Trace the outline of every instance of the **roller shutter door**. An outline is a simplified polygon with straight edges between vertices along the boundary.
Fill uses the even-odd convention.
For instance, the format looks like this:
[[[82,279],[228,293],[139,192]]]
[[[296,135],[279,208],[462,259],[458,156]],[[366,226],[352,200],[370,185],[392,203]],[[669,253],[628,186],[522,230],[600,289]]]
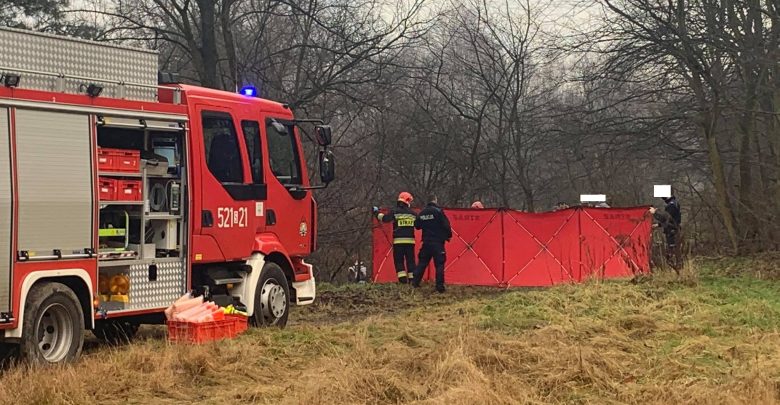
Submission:
[[[33,110],[16,110],[16,147],[19,208],[18,250],[29,252],[31,257],[52,255],[54,250],[60,250],[63,255],[83,253],[85,248],[93,248],[93,193],[92,160],[89,120],[87,115]]]

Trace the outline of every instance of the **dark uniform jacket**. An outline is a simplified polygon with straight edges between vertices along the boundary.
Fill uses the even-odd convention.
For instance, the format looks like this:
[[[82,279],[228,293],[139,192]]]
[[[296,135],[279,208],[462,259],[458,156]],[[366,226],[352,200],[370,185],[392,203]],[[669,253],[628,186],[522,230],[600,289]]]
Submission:
[[[666,201],[665,211],[671,216],[678,228],[681,224],[681,210],[678,202],[675,197],[672,197]]]
[[[672,216],[666,211],[657,210],[653,215],[655,222],[663,229],[664,233],[674,233],[678,231],[678,226],[676,222]]]
[[[452,233],[451,227],[448,219],[440,207],[433,203],[428,203],[426,207],[418,214],[414,224],[415,228],[422,230],[422,238],[423,242],[434,243],[443,243],[450,240]]]

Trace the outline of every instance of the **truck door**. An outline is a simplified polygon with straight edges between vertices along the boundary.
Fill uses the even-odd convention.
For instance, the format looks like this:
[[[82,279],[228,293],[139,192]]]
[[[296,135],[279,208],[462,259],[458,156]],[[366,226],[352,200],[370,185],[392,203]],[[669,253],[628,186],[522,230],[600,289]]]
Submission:
[[[203,142],[203,149],[200,157],[203,169],[201,175],[201,234],[213,237],[225,260],[238,260],[247,258],[251,253],[255,230],[254,201],[258,194],[248,178],[252,176],[245,164],[247,153],[242,142],[236,120],[229,111],[211,106],[199,106],[197,110],[201,122]],[[219,258],[204,257],[202,261],[214,261]]]
[[[267,189],[265,183],[263,165],[262,142],[261,137],[260,122],[255,119],[243,119],[241,122],[241,129],[248,156],[251,176],[250,182],[256,191],[255,194],[254,209],[250,210],[249,214],[253,217],[255,233],[259,234],[265,230],[264,207]]]
[[[311,199],[310,191],[296,189],[295,186],[308,186],[309,182],[302,159],[302,151],[297,130],[292,123],[280,118],[267,117],[264,125],[268,155],[268,163],[266,167],[269,174],[266,181],[268,186],[268,198],[266,210],[266,232],[273,232],[279,239],[288,251],[291,256],[308,254],[311,250],[312,215],[313,205]]]

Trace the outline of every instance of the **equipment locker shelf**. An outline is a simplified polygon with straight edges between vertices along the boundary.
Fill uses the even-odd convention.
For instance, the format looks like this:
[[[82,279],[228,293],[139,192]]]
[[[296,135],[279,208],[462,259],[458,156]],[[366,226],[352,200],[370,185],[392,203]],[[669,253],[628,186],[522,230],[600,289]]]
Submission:
[[[181,167],[177,162],[168,162],[173,163],[176,174],[164,173],[148,168],[148,160],[140,159],[138,166],[139,172],[128,171],[100,170],[98,175],[103,178],[111,178],[118,179],[127,178],[140,179],[140,201],[115,201],[107,200],[99,202],[101,211],[112,206],[126,206],[129,217],[135,221],[132,227],[132,231],[128,230],[128,235],[137,232],[137,240],[129,242],[137,248],[130,247],[130,251],[135,251],[137,257],[129,262],[138,263],[151,257],[145,255],[143,246],[149,243],[149,229],[157,227],[150,221],[176,221],[178,228],[183,228],[182,223],[184,219],[179,210],[184,200],[184,196],[179,192],[175,199],[175,207],[173,212],[170,206],[162,210],[152,202],[153,195],[152,186],[159,188],[159,180],[156,185],[154,179],[168,179],[168,184],[164,184],[163,191],[166,204],[174,205],[171,201],[167,201],[168,196],[166,189],[172,182],[176,182],[177,190],[181,189],[182,184]],[[132,138],[136,139],[134,145],[111,144],[108,140],[110,150],[119,151],[123,148],[141,148],[148,151],[152,137],[149,130],[142,128],[131,132],[125,140]],[[169,250],[175,246],[175,250],[159,251],[155,252],[153,256],[162,257],[183,257],[182,247],[181,243],[171,243]],[[124,257],[109,257],[103,256],[100,261],[101,265],[119,261],[129,261]],[[111,128],[104,128],[105,133],[110,137]],[[177,231],[176,237],[181,241],[181,231]],[[100,130],[98,136],[100,143],[101,137]]]
[[[146,265],[157,264],[174,263],[178,263],[181,261],[180,258],[172,257],[174,258],[158,257],[160,258],[148,259],[117,260],[108,261],[100,263],[101,267],[127,267],[133,265]]]
[[[181,215],[170,214],[162,213],[149,213],[144,215],[145,220],[161,220],[180,219]],[[141,215],[139,214],[131,214],[131,217],[138,217]]]
[[[186,246],[182,243],[186,220],[182,207],[186,198],[182,191],[185,186],[185,166],[179,162],[186,162],[184,128],[176,125],[176,130],[160,131],[147,126],[145,121],[110,117],[102,117],[98,121],[98,146],[116,154],[121,154],[122,150],[128,150],[124,155],[133,155],[139,160],[137,164],[130,162],[124,165],[138,170],[114,170],[104,166],[98,172],[100,178],[114,179],[122,185],[122,179],[139,179],[139,201],[101,201],[101,212],[110,207],[123,207],[127,212],[130,219],[128,251],[136,253],[131,258],[118,255],[101,257],[99,263],[101,267],[115,267],[121,264],[132,266],[142,265],[144,260],[156,258],[172,258],[183,263]],[[123,189],[121,185],[116,187],[119,199]]]
[[[100,204],[102,209],[102,206],[138,206],[143,205],[143,201],[101,201]]]
[[[99,176],[107,177],[128,178],[142,178],[144,174],[140,173],[128,172],[118,172],[100,171]],[[149,178],[177,179],[180,177],[173,174],[147,174],[146,177]]]
[[[99,174],[100,176],[111,177],[115,177],[136,178],[140,178],[142,177],[142,173],[126,172],[118,172],[100,171]]]

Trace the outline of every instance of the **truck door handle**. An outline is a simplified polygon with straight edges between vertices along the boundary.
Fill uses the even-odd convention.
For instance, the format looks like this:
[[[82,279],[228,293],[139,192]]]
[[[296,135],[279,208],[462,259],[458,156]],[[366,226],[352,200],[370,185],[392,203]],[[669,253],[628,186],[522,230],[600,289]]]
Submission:
[[[269,226],[274,225],[276,224],[276,220],[275,211],[271,209],[267,209],[266,212],[266,225]]]
[[[157,281],[158,275],[158,269],[156,264],[152,264],[148,266],[148,280],[151,281]]]
[[[202,210],[202,227],[212,227],[213,225],[213,215],[211,211],[209,210]]]

